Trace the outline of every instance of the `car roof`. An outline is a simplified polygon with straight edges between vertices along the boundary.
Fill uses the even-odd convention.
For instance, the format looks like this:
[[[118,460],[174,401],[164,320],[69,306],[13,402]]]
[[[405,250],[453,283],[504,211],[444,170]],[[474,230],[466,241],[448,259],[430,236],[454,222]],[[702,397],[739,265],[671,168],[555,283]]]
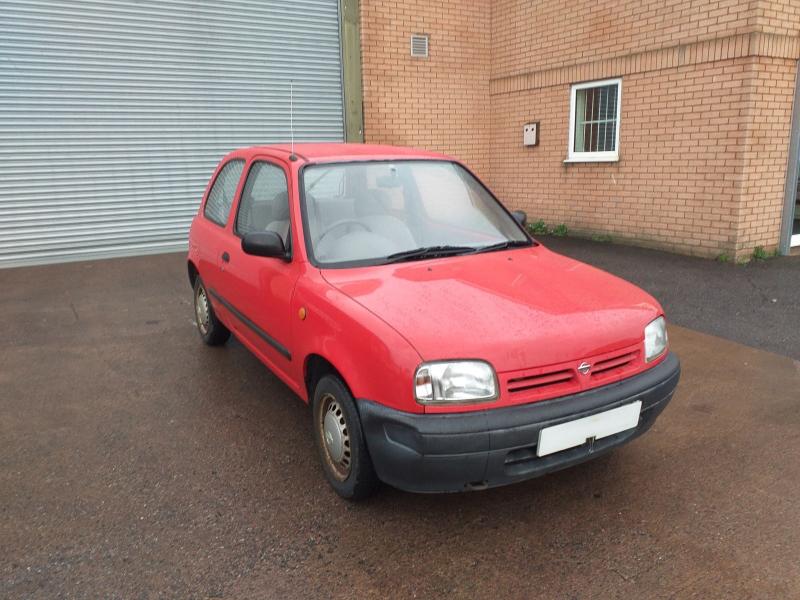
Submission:
[[[307,162],[324,162],[358,160],[423,159],[453,160],[445,155],[429,151],[405,147],[385,145],[350,143],[295,143],[294,148],[294,153],[301,160]],[[259,155],[271,155],[284,157],[292,152],[292,144],[276,144],[274,145],[255,146],[238,150],[233,153],[241,157],[249,157]]]

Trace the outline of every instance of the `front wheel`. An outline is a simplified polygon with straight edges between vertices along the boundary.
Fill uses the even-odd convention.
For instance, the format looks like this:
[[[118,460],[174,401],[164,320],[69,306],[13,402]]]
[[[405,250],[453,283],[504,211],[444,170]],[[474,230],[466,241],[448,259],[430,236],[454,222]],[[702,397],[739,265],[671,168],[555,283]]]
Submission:
[[[315,388],[313,401],[314,435],[326,477],[333,488],[343,498],[354,500],[365,498],[377,489],[379,482],[374,470],[365,442],[358,413],[353,398],[342,381],[334,375],[326,375],[321,378]]]
[[[217,318],[214,312],[209,299],[208,294],[200,277],[198,276],[195,281],[194,288],[194,303],[196,324],[201,337],[206,344],[212,346],[222,345],[230,338],[230,332]]]

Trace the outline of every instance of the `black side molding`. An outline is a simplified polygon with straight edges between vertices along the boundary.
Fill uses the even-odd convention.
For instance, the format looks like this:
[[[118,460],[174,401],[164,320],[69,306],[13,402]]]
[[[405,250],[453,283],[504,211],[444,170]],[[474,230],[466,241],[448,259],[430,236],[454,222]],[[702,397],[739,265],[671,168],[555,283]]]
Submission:
[[[251,320],[237,309],[230,303],[222,297],[213,289],[208,289],[209,294],[229,311],[240,321],[283,356],[287,360],[291,361],[291,354],[289,350],[266,332],[260,328]]]

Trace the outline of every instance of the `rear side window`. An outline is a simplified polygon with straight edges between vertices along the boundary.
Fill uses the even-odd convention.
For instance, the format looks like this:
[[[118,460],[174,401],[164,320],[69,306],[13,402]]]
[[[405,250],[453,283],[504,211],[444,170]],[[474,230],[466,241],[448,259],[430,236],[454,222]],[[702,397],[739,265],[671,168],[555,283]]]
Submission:
[[[204,210],[205,217],[223,227],[227,222],[236,189],[243,170],[244,164],[244,160],[231,160],[222,167],[209,193]]]
[[[290,224],[287,181],[283,168],[264,161],[254,163],[250,169],[244,186],[237,216],[235,229],[237,234],[242,236],[252,232],[274,231],[280,235],[285,245],[288,245]]]

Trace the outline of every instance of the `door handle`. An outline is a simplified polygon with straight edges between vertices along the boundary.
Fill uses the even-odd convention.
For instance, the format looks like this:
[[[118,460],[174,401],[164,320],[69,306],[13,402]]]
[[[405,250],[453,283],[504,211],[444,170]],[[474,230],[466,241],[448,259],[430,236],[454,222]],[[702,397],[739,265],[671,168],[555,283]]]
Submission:
[[[226,263],[228,263],[230,260],[230,256],[226,250],[225,252],[223,252],[221,256],[221,260]]]

